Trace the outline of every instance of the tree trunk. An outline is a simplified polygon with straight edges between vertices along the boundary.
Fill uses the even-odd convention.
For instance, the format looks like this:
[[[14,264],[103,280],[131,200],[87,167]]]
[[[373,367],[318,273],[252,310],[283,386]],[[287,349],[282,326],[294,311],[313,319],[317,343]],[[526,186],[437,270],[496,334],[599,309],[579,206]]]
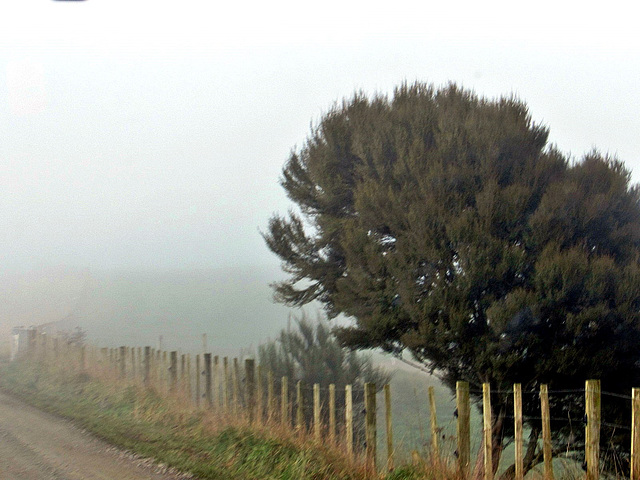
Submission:
[[[535,459],[541,455],[536,455],[536,448],[538,443],[539,431],[538,429],[533,429],[530,433],[527,448],[523,460],[523,476],[538,463]],[[510,465],[500,477],[500,480],[513,480],[515,477],[515,464]]]
[[[505,415],[504,410],[501,409],[497,415],[493,415],[494,420],[492,427],[492,472],[495,475],[499,465],[501,455],[504,447],[503,444],[503,428]],[[475,480],[484,480],[484,458],[483,454],[484,448],[484,436],[483,436],[476,460],[472,478]]]

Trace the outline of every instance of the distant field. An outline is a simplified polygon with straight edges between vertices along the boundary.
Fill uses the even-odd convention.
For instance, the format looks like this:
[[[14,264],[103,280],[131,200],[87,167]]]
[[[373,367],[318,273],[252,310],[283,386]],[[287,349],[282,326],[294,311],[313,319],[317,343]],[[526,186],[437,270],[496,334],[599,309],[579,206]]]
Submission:
[[[272,292],[269,284],[281,276],[278,269],[256,266],[223,269],[172,271],[115,271],[111,272],[67,269],[45,269],[24,274],[0,276],[0,327],[6,336],[14,325],[35,325],[56,321],[64,328],[71,329],[79,326],[86,330],[91,340],[105,346],[130,345],[158,345],[158,337],[162,334],[165,348],[196,351],[201,349],[201,335],[206,332],[210,349],[223,354],[237,354],[240,349],[254,347],[261,341],[274,336],[286,326],[291,310],[272,301]]]

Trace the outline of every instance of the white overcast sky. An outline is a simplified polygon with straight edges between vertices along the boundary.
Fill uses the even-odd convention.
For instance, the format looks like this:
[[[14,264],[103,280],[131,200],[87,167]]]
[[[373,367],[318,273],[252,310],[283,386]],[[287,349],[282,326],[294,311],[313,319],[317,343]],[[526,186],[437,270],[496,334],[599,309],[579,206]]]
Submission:
[[[278,265],[259,237],[273,211],[285,212],[289,205],[277,181],[290,149],[303,143],[312,122],[337,101],[357,90],[389,92],[400,82],[420,80],[440,85],[452,80],[487,97],[514,93],[527,102],[534,119],[551,127],[551,141],[577,158],[594,147],[618,156],[634,171],[633,179],[640,182],[640,36],[631,2],[407,1],[276,1],[243,2],[116,0],[57,1],[21,0],[0,5],[0,269],[27,269],[48,264],[100,268],[198,268],[257,264]]]

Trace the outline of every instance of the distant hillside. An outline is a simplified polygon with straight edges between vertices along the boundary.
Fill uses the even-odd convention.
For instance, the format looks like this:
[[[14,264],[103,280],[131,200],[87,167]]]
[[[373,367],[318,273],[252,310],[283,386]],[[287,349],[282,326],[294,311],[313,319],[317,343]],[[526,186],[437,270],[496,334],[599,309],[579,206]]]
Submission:
[[[159,335],[163,336],[164,347],[195,351],[201,349],[203,332],[207,334],[209,349],[221,354],[235,354],[277,334],[286,324],[292,310],[273,302],[270,283],[282,275],[279,271],[257,266],[253,267],[184,271],[117,271],[107,272],[66,269],[44,269],[20,275],[5,275],[0,278],[0,316],[4,332],[8,333],[10,326],[47,323],[57,320],[60,328],[71,329],[79,326],[86,330],[91,339],[102,345],[115,346],[122,344],[157,346]]]

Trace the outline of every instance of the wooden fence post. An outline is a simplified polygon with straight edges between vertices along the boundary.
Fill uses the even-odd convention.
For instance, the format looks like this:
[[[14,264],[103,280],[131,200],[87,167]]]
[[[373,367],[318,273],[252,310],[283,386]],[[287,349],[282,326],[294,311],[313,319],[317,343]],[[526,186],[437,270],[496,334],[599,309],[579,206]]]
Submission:
[[[170,393],[176,393],[177,389],[177,378],[178,368],[177,355],[177,351],[170,351],[170,365],[169,369],[170,377]]]
[[[587,380],[585,388],[585,402],[587,421],[585,433],[585,458],[587,466],[586,480],[597,480],[599,473],[599,456],[600,426],[601,404],[601,391],[600,380]]]
[[[219,356],[215,355],[213,359],[213,403],[215,407],[218,411],[220,407],[220,381],[219,360]]]
[[[256,391],[255,399],[256,407],[256,419],[258,424],[262,424],[264,420],[264,397],[263,374],[263,368],[261,364],[256,367]]]
[[[150,373],[150,383],[154,388],[157,384],[157,377],[158,379],[157,372],[157,354],[156,350],[152,347],[150,350],[151,357],[150,358],[150,364],[151,368]]]
[[[302,380],[299,380],[296,385],[296,428],[301,434],[304,430],[304,412],[303,385]]]
[[[319,442],[321,438],[322,423],[321,418],[321,413],[320,390],[320,384],[315,383],[313,387],[313,403],[314,425],[314,439]]]
[[[284,375],[281,380],[281,414],[280,416],[282,424],[290,426],[289,414],[288,395],[288,378]]]
[[[490,387],[489,383],[483,383],[483,436],[484,458],[484,480],[493,480],[492,444],[492,417],[491,410]]]
[[[330,384],[329,387],[329,440],[332,445],[335,445],[336,436],[336,413],[335,384]]]
[[[246,400],[246,407],[248,411],[250,424],[254,424],[256,407],[255,396],[255,359],[245,359],[245,378]]]
[[[387,449],[387,471],[391,472],[394,468],[394,456],[393,443],[392,420],[391,397],[390,385],[385,383],[384,387],[385,405],[385,418]]]
[[[48,336],[45,331],[41,335],[41,342],[40,361],[42,365],[46,367],[47,365],[47,344]],[[80,368],[82,369],[82,365]]]
[[[272,421],[276,415],[275,399],[274,392],[274,378],[273,371],[269,370],[267,373],[267,415],[268,421]]]
[[[180,377],[179,379],[180,389],[183,394],[186,393],[186,354],[181,354],[180,357]]]
[[[364,387],[365,389],[365,430],[366,452],[366,459],[367,467],[371,473],[376,471],[377,441],[376,416],[376,385],[373,383],[365,383]]]
[[[228,357],[223,357],[223,380],[222,391],[223,409],[225,413],[229,413],[229,368]]]
[[[238,358],[234,356],[233,363],[232,377],[233,399],[232,398],[233,403],[232,408],[235,415],[237,415],[239,406],[241,401],[240,397],[239,376],[239,369]]]
[[[470,460],[470,413],[469,386],[468,382],[458,381],[456,385],[456,400],[457,422],[457,442],[458,464],[459,471],[462,478],[467,478],[469,474]]]
[[[434,386],[428,386],[428,394],[430,409],[430,418],[431,440],[431,456],[438,464],[440,460],[439,441],[439,432],[437,422],[437,414],[434,390]]]
[[[201,369],[200,354],[196,354],[196,379],[195,377],[196,383],[195,387],[196,393],[196,407],[200,407],[201,387]]]
[[[187,370],[186,380],[187,386],[186,384],[186,389],[188,396],[188,397],[191,402],[193,401],[192,386],[192,379],[191,358],[191,354],[187,353],[189,354],[186,354],[186,372]]]
[[[638,451],[640,447],[640,388],[632,388],[632,424],[631,447],[630,476],[630,480],[640,480],[640,452]]]
[[[144,370],[143,379],[144,385],[148,388],[150,385],[151,361],[151,346],[144,346]]]
[[[119,349],[119,358],[118,358],[120,366],[119,369],[120,373],[119,374],[120,379],[124,379],[126,375],[126,347],[124,346],[120,346]]]
[[[514,433],[515,453],[515,457],[514,461],[515,465],[515,480],[523,480],[524,475],[523,466],[523,430],[522,407],[522,391],[521,384],[514,384]]]
[[[205,384],[205,396],[208,409],[211,408],[213,404],[212,395],[212,362],[211,353],[203,353],[204,362]]]
[[[550,412],[548,392],[548,386],[544,384],[540,386],[541,415],[542,421],[543,452],[544,466],[544,476],[545,480],[554,480],[552,460],[551,427],[550,429]]]
[[[353,455],[353,404],[352,385],[345,385],[345,440],[347,453],[351,458]]]

